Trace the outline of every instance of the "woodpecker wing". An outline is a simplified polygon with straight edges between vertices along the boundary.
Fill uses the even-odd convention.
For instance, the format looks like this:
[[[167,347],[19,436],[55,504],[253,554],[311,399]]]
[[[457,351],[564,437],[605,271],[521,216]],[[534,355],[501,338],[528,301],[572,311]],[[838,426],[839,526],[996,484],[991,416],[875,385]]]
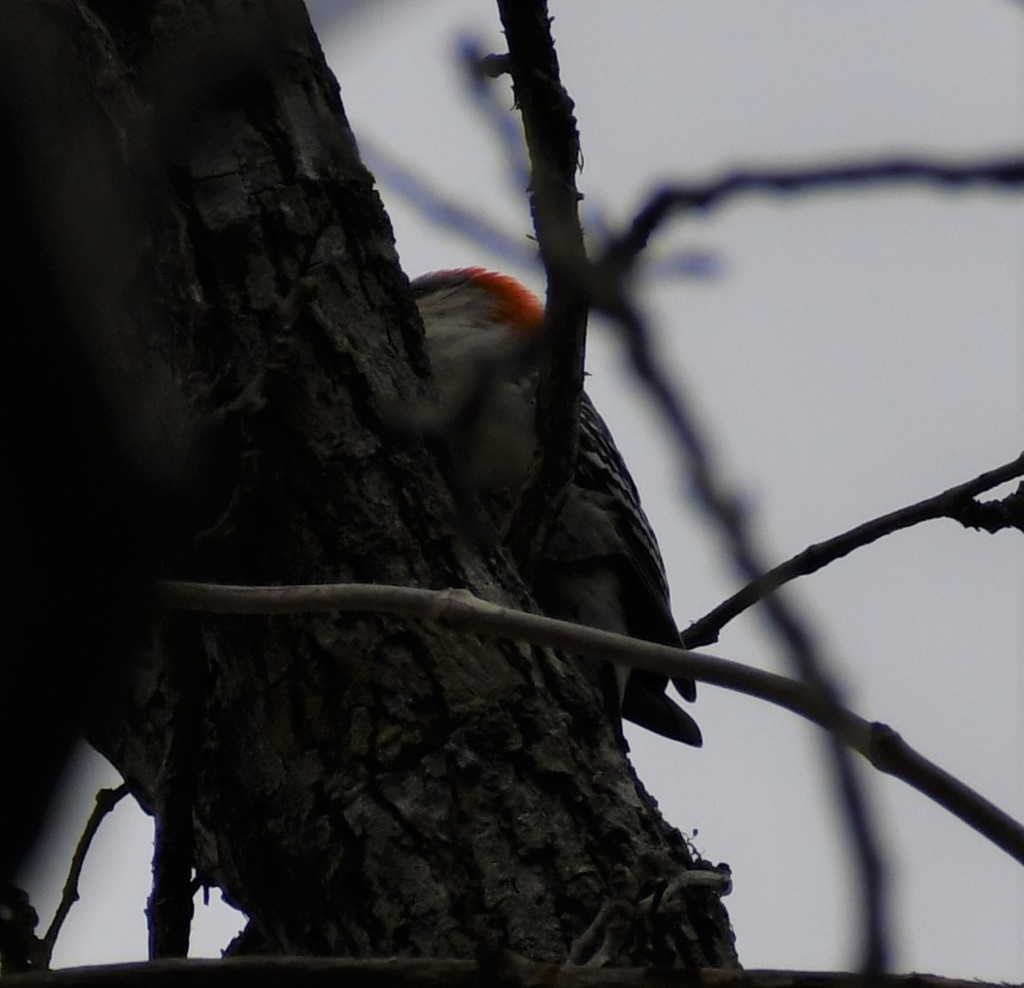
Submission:
[[[676,646],[680,645],[679,631],[671,612],[669,589],[662,556],[649,521],[641,506],[639,494],[607,426],[585,392],[581,402],[580,442],[574,484],[602,498],[604,509],[614,512],[616,534],[621,541],[617,555],[622,574],[627,625],[631,634],[644,640]],[[658,674],[636,670],[631,675],[627,690],[641,688],[646,692],[663,693],[668,678]],[[693,680],[679,676],[672,681],[680,693],[687,700],[695,700],[696,690]]]
[[[638,636],[665,644],[679,644],[678,631],[669,608],[669,588],[660,551],[648,519],[641,506],[639,494],[607,426],[585,392],[582,397],[578,455],[574,484],[602,496],[606,504],[616,508],[616,530],[622,541],[623,557],[638,583],[635,589],[640,591],[641,614],[644,626],[634,631]]]

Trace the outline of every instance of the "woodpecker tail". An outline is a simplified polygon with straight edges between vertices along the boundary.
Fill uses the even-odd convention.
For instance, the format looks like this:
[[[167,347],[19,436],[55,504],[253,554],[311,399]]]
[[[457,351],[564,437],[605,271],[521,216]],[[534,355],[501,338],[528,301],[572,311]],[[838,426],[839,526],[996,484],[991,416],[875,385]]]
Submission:
[[[664,692],[665,678],[657,674],[634,669],[628,681],[621,705],[622,717],[666,738],[700,748],[703,742],[701,731],[693,718],[674,703]]]

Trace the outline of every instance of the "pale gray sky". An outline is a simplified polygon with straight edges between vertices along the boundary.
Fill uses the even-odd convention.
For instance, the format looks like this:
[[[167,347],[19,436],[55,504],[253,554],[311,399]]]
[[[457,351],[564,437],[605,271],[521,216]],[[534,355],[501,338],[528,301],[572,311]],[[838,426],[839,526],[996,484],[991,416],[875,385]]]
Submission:
[[[1020,341],[1024,201],[987,191],[945,193],[901,188],[784,199],[748,198],[670,229],[663,246],[712,252],[720,270],[715,281],[652,282],[644,293],[662,358],[697,402],[731,479],[746,491],[765,550],[774,562],[875,515],[931,495],[1012,458],[1022,449],[1024,362]],[[728,0],[551,0],[563,78],[577,104],[584,154],[585,209],[611,222],[624,221],[660,180],[709,177],[735,165],[809,163],[893,153],[967,155],[1024,148],[1021,114],[1024,9],[997,0]],[[1010,532],[991,537],[935,522],[876,544],[799,583],[794,594],[827,644],[857,712],[890,723],[920,750],[1020,818],[1024,816],[1021,775],[1024,546]],[[702,687],[697,709],[706,747],[697,753],[634,730],[634,763],[668,818],[694,838],[704,856],[732,864],[736,889],[727,902],[747,967],[843,968],[857,958],[848,873],[815,732],[788,714],[721,691]],[[411,164],[451,196],[527,235],[527,211],[485,123],[465,96],[454,61],[455,38],[469,34],[500,50],[494,5],[481,0],[366,5],[324,41],[357,136]],[[1019,980],[1024,964],[1024,881],[1019,866],[920,796],[865,768],[869,790],[889,844],[899,967],[960,977]],[[592,330],[589,389],[626,453],[667,558],[677,619],[684,625],[726,596],[734,586],[701,519],[682,501],[671,451],[606,326]],[[91,862],[93,876],[58,954],[63,964],[143,956],[149,834],[141,818],[123,807]],[[383,188],[407,273],[473,263],[506,268],[508,263],[429,225]],[[713,651],[755,665],[778,669],[779,658],[753,615],[731,626]],[[203,919],[201,949],[214,954],[237,926],[210,910]],[[508,269],[542,291],[539,272]],[[58,814],[74,827],[82,807]]]

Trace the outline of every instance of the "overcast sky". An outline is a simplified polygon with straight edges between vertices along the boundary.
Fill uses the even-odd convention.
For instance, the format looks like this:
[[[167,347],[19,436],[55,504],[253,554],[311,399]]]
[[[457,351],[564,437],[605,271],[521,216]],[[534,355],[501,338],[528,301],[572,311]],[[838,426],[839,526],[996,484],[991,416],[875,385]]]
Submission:
[[[657,243],[656,257],[687,250],[714,258],[713,278],[645,278],[642,291],[661,361],[698,407],[729,479],[745,493],[764,552],[773,563],[874,516],[936,493],[1017,456],[1022,447],[1024,365],[1020,341],[1024,206],[1019,197],[988,191],[946,192],[901,188],[785,198],[750,197],[672,227]],[[579,180],[591,229],[624,221],[662,180],[711,177],[737,165],[823,163],[901,152],[956,157],[1022,149],[1024,8],[1007,0],[629,0],[551,0],[563,79],[577,105],[585,163]],[[825,644],[855,710],[898,729],[909,742],[1019,818],[1024,817],[1021,771],[1024,544],[1010,532],[991,537],[935,521],[865,549],[798,583],[793,596]],[[635,765],[668,819],[689,834],[706,857],[731,863],[736,887],[728,902],[742,962],[749,967],[844,968],[858,957],[849,870],[816,732],[785,712],[704,686],[696,708],[706,746],[697,753],[635,730],[630,735]],[[379,1],[336,21],[323,40],[358,138],[414,168],[448,195],[525,239],[530,231],[526,207],[488,125],[466,96],[454,55],[458,37],[478,37],[491,51],[502,48],[493,5],[485,0]],[[864,768],[871,803],[883,828],[891,871],[898,969],[1018,981],[1024,968],[1024,882],[1018,865],[919,795]],[[662,425],[627,371],[612,331],[592,325],[588,388],[627,456],[662,545],[681,626],[702,615],[737,587],[703,518],[687,503]],[[63,964],[142,957],[150,832],[142,816],[125,805],[105,832],[90,864],[91,879],[56,958]],[[384,186],[403,264],[410,277],[434,268],[479,264],[504,268],[543,292],[541,274],[436,228]],[[754,612],[729,627],[714,652],[764,668],[783,669]],[[225,911],[202,910],[197,949],[214,955],[238,927]],[[91,759],[59,820],[79,827],[100,770]]]

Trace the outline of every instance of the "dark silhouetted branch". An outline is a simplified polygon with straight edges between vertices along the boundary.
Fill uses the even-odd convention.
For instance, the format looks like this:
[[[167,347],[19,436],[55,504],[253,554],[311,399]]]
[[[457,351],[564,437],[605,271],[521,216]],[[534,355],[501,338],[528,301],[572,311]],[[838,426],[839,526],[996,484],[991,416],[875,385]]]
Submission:
[[[363,158],[378,180],[399,195],[429,221],[442,229],[466,239],[504,261],[517,267],[534,269],[537,261],[536,246],[523,237],[501,228],[498,222],[487,218],[480,211],[449,197],[426,180],[385,153],[362,140],[360,146]]]
[[[672,385],[652,353],[647,326],[628,298],[622,274],[608,267],[600,295],[591,300],[622,326],[634,369],[666,419],[674,437],[685,482],[712,523],[719,529],[727,554],[740,576],[753,581],[768,567],[760,560],[741,502],[722,479],[711,448],[683,394]],[[849,827],[850,839],[861,874],[864,951],[862,969],[866,975],[876,974],[886,968],[888,952],[884,869],[877,834],[847,752],[833,733],[825,737],[832,768],[830,775]],[[796,673],[819,698],[826,709],[841,710],[843,700],[810,630],[792,605],[776,594],[765,601],[765,614]]]
[[[1008,527],[1020,528],[1022,520],[1018,506],[1015,514],[1007,506],[1021,504],[1020,490],[1002,501],[989,504],[977,504],[974,497],[1000,484],[1024,474],[1024,453],[1012,461],[932,497],[873,519],[833,538],[814,544],[755,579],[704,616],[693,622],[681,635],[684,647],[696,648],[716,642],[722,628],[730,621],[789,581],[815,572],[836,560],[887,535],[939,517],[954,519],[966,526],[986,529],[991,532]]]
[[[581,154],[572,101],[562,84],[545,0],[498,0],[498,8],[508,44],[507,66],[522,119],[531,165],[529,189],[538,244],[548,281],[544,342],[537,401],[537,425],[541,453],[511,519],[508,542],[529,583],[532,560],[536,559],[574,473],[577,453],[588,299],[580,284],[580,275],[588,266],[578,212],[579,195],[574,181]]]
[[[911,184],[959,187],[968,185],[1011,186],[1024,184],[1024,156],[955,163],[924,159],[885,159],[846,164],[737,170],[705,183],[675,184],[655,193],[634,219],[629,231],[609,245],[605,258],[617,268],[628,268],[645,247],[656,230],[673,215],[716,207],[741,195],[751,193],[781,194],[805,193],[871,185]]]
[[[40,942],[41,956],[41,966],[49,968],[57,939],[74,903],[79,900],[79,883],[87,854],[103,820],[128,793],[128,786],[123,784],[113,789],[102,789],[97,792],[94,808],[88,819],[74,851],[68,873],[54,917]]]
[[[167,665],[167,687],[174,700],[170,739],[156,810],[151,893],[146,907],[150,958],[185,957],[188,953],[194,909],[193,871],[196,857],[194,827],[195,802],[199,771],[203,719],[205,714],[207,686],[207,666],[197,623],[193,615],[181,615],[173,622],[169,622],[166,633],[170,658]]]

